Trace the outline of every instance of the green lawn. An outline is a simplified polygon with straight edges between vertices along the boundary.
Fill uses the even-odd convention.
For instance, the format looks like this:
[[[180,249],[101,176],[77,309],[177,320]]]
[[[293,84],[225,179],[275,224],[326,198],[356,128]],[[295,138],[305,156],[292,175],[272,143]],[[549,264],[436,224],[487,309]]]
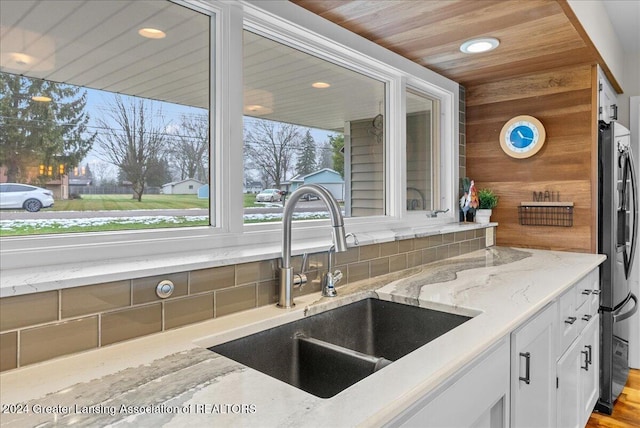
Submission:
[[[89,211],[112,210],[137,210],[160,209],[171,209],[208,208],[209,204],[209,199],[198,199],[197,195],[143,195],[142,201],[139,202],[130,195],[82,195],[81,199],[63,200],[56,200],[52,211]]]
[[[129,195],[82,195],[81,199],[67,200],[56,200],[54,206],[51,210],[56,211],[89,211],[112,210],[136,210],[159,209],[172,209],[209,208],[209,199],[198,199],[196,195],[144,195],[140,203]],[[244,208],[264,206],[263,204],[256,204],[254,194],[244,194]]]
[[[76,225],[63,220],[59,221],[51,220],[43,224],[35,223],[30,223],[8,226],[0,226],[0,236],[4,237],[15,236],[52,234],[82,232],[88,232],[107,231],[149,229],[185,227],[194,226],[205,226],[209,225],[209,220],[198,217],[185,217],[179,216],[166,220],[162,219],[150,222],[138,222],[132,221],[126,218],[120,219],[113,219],[109,221],[101,221],[97,223],[93,223],[90,221]]]
[[[98,211],[171,209],[208,208],[209,199],[198,199],[196,195],[144,195],[142,201],[138,202],[129,195],[82,195],[81,199],[67,200],[56,200],[54,207],[45,211],[80,211],[87,212],[87,216],[80,219],[58,220],[20,220],[3,222],[0,226],[0,236],[13,236],[96,231],[162,228],[194,226],[205,226],[209,224],[208,215],[195,217],[175,216],[151,218],[145,217],[117,218],[106,220],[99,218],[92,218],[91,211]],[[250,218],[245,219],[245,223],[256,223],[281,221],[281,216],[274,214],[268,217]],[[255,204],[255,194],[243,194],[244,208],[264,206],[266,204]]]

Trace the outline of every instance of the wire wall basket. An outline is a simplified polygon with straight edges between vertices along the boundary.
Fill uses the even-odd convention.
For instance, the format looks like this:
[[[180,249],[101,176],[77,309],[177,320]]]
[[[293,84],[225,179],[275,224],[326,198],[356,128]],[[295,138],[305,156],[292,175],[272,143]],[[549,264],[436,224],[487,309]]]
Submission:
[[[563,203],[557,202],[522,202],[518,208],[520,224],[528,226],[546,226],[569,227],[573,227],[573,215],[574,207],[572,202]]]

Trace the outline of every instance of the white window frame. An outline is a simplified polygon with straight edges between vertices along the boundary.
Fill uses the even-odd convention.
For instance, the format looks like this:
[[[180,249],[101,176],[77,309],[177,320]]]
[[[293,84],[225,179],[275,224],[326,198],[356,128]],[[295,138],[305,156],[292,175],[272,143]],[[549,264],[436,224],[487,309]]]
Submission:
[[[242,146],[243,96],[242,77],[242,31],[246,28],[324,58],[334,59],[339,64],[386,82],[386,112],[385,118],[386,156],[386,216],[345,218],[346,230],[364,234],[376,231],[392,239],[397,231],[457,221],[458,158],[458,84],[319,17],[287,1],[259,1],[173,0],[178,3],[198,10],[212,12],[212,47],[215,40],[215,57],[211,61],[212,78],[210,86],[213,114],[210,119],[212,182],[210,187],[211,217],[216,226],[132,231],[78,233],[70,234],[0,238],[0,266],[1,270],[53,266],[61,269],[79,264],[106,263],[110,260],[152,259],[155,255],[179,254],[183,259],[226,248],[280,243],[281,238],[281,223],[245,224],[237,212],[243,209],[242,184],[243,151]],[[407,86],[440,101],[440,208],[450,208],[448,215],[434,219],[406,211],[406,195],[405,90]],[[293,239],[304,240],[329,237],[326,226],[328,219],[294,223]]]

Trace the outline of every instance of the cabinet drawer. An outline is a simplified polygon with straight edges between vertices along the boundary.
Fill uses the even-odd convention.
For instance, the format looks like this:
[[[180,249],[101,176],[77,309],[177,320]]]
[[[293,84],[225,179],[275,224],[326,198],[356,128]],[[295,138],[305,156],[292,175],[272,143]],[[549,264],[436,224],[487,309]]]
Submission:
[[[560,357],[583,330],[591,319],[598,313],[599,303],[599,269],[595,269],[579,281],[568,290],[558,299],[557,340],[557,357]]]
[[[593,311],[591,307],[595,298],[595,299],[599,305],[599,279],[598,268],[590,273],[576,284],[576,308],[579,312],[586,313],[593,315]],[[585,304],[590,306],[587,308],[582,308]]]
[[[577,298],[577,289],[574,285],[560,297],[558,301],[557,334],[557,357],[563,354],[568,347],[578,336],[581,324],[577,315],[577,310],[576,306]]]

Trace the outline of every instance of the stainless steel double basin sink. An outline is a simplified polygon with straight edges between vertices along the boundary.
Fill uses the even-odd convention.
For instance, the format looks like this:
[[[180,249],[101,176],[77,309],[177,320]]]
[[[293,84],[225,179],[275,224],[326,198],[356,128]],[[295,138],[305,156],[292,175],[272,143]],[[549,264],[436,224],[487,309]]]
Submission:
[[[470,317],[377,299],[368,298],[267,330],[208,348],[213,351],[321,398],[331,397],[414,350],[444,334],[470,319]]]

